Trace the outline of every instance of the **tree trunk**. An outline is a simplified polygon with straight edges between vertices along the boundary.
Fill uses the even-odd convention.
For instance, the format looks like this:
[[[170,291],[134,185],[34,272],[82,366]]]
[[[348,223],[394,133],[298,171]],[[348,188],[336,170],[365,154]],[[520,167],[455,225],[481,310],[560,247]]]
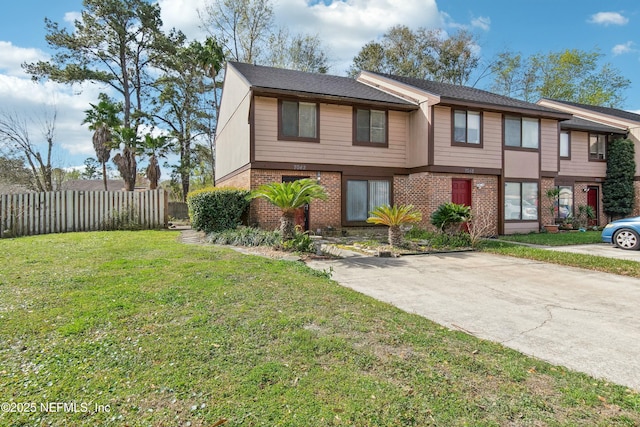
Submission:
[[[106,162],[102,162],[102,172],[103,176],[104,190],[107,191],[108,191],[107,177],[106,170]]]
[[[388,234],[389,244],[392,246],[398,246],[402,244],[403,237],[402,232],[402,231],[399,226],[389,226]]]
[[[113,159],[114,165],[115,163],[125,183],[125,187],[127,191],[134,191],[137,174],[137,165],[135,157],[135,152],[128,147],[124,147],[122,155],[118,153]]]
[[[288,212],[288,211],[282,213],[280,220],[281,224],[280,226],[280,230],[282,234],[283,241],[290,240],[295,237],[295,226],[294,211]]]

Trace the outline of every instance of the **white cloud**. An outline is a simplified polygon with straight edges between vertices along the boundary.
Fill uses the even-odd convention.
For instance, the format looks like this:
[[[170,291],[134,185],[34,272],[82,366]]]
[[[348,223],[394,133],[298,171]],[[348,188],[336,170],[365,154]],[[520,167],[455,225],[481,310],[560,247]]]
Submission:
[[[634,42],[632,41],[625,42],[627,43],[615,45],[612,49],[612,53],[615,55],[619,55],[632,52],[635,50],[633,48]]]
[[[47,60],[47,55],[43,52],[34,48],[24,48],[15,46],[10,42],[0,41],[0,71],[7,75],[14,76],[25,76],[24,72],[21,67],[21,64],[25,62],[34,62],[40,60]]]
[[[443,18],[438,10],[435,0],[408,1],[404,0],[354,0],[344,1],[334,0],[327,4],[322,2],[309,6],[307,0],[279,0],[275,9],[276,21],[278,25],[285,26],[293,33],[303,33],[318,34],[335,62],[330,72],[339,75],[347,69],[353,58],[366,43],[379,37],[392,26],[401,24],[413,28],[423,27],[428,28],[439,28],[443,26]]]
[[[587,22],[606,26],[611,25],[626,25],[629,20],[618,12],[598,12],[590,17],[589,21]]]
[[[74,11],[65,13],[64,17],[64,21],[70,24],[74,24],[75,20],[80,20],[82,16],[81,12],[77,12]]]
[[[472,27],[479,28],[485,31],[489,31],[490,30],[491,20],[489,17],[480,17],[472,19],[471,23]]]
[[[90,84],[69,88],[68,86],[48,81],[41,83],[32,82],[27,76],[19,77],[0,74],[0,97],[3,101],[4,106],[3,111],[23,117],[29,124],[29,134],[37,141],[42,132],[40,122],[49,118],[54,108],[57,114],[55,126],[55,140],[60,151],[65,151],[65,155],[60,156],[59,164],[66,166],[65,162],[70,161],[69,156],[77,156],[86,157],[94,155],[90,130],[80,124],[84,118],[84,111],[89,108],[89,103],[96,101],[100,88]]]
[[[181,30],[190,39],[203,40],[206,36],[206,31],[200,28],[201,22],[198,13],[199,10],[204,10],[206,4],[211,1],[205,0],[157,0],[161,10],[161,17],[163,21],[164,30],[175,28]]]

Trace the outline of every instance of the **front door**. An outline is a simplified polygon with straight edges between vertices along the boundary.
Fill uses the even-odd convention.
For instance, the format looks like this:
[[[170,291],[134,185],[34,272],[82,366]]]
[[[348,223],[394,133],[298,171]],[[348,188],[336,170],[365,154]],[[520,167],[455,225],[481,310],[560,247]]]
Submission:
[[[587,193],[587,204],[593,209],[595,214],[595,218],[588,220],[588,226],[598,226],[599,206],[599,191],[598,187],[593,187],[589,186]]]
[[[458,204],[467,206],[471,206],[471,180],[465,179],[452,179],[452,202]]]
[[[465,179],[452,179],[452,202],[460,205],[471,206],[471,180]],[[463,227],[463,231],[469,231],[469,224],[464,222]]]
[[[294,219],[296,227],[300,227],[304,231],[309,231],[309,205],[307,204],[302,207],[297,209],[294,215]],[[295,176],[282,176],[282,182],[291,182],[296,181],[301,179],[310,178],[307,176],[301,176],[303,177]]]

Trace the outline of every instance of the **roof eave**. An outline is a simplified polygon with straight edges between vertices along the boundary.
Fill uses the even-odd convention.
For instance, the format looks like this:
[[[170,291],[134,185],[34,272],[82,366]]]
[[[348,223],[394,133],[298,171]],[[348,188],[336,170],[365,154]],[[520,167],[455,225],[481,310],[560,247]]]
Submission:
[[[413,111],[418,109],[418,106],[406,103],[397,103],[357,98],[306,92],[282,89],[268,88],[252,86],[253,94],[259,96],[286,96],[317,101],[328,101],[333,103],[355,105],[360,105],[364,104],[402,111]]]
[[[570,114],[561,112],[548,111],[544,111],[533,109],[502,105],[483,103],[442,96],[440,100],[441,105],[461,106],[481,109],[485,111],[504,112],[514,113],[527,115],[533,117],[545,118],[561,120],[568,120],[574,117]]]

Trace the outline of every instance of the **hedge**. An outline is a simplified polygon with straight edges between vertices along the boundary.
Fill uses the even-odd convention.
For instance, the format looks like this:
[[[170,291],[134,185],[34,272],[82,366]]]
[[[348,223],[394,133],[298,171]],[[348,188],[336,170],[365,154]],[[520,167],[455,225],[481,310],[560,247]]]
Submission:
[[[194,229],[208,233],[234,229],[241,224],[241,218],[250,205],[247,196],[251,193],[247,190],[232,188],[206,188],[188,193],[187,200],[191,224]]]

